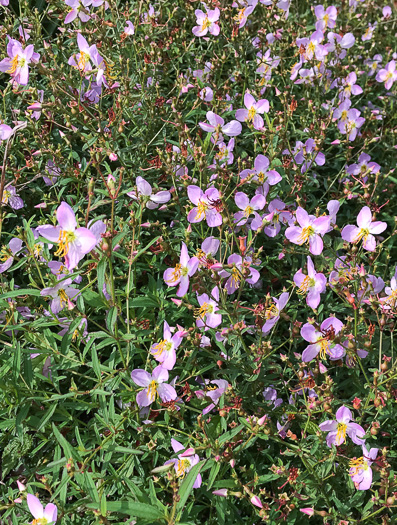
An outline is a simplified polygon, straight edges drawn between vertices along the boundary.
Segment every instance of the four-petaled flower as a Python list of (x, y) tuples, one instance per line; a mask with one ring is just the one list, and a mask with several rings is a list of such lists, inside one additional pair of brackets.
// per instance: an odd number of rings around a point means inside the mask
[(20, 85), (27, 85), (29, 78), (29, 67), (30, 62), (36, 63), (40, 60), (40, 55), (34, 51), (34, 45), (29, 45), (25, 48), (23, 48), (20, 42), (9, 37), (9, 41), (7, 45), (7, 53), (9, 58), (3, 59), (0, 63), (0, 71), (10, 74), (13, 79), (13, 81)]
[(362, 446), (363, 456), (359, 458), (355, 458), (349, 462), (350, 469), (349, 471), (349, 475), (354, 483), (356, 488), (359, 490), (368, 490), (372, 483), (372, 476), (373, 476), (371, 467), (372, 463), (376, 460), (378, 449), (376, 448), (371, 448), (369, 451), (364, 443)]
[(376, 240), (374, 236), (383, 232), (387, 227), (387, 223), (380, 221), (372, 221), (372, 214), (369, 207), (366, 206), (362, 208), (357, 217), (357, 226), (352, 225), (348, 225), (343, 228), (341, 235), (346, 242), (357, 243), (361, 240), (363, 241), (363, 249), (370, 251), (375, 251), (376, 247)]
[(170, 370), (174, 367), (176, 360), (176, 350), (179, 346), (183, 338), (184, 333), (179, 331), (172, 336), (170, 328), (167, 322), (164, 321), (163, 335), (163, 339), (158, 343), (153, 344), (150, 351), (153, 356), (165, 369)]
[(163, 276), (164, 280), (168, 286), (175, 286), (179, 285), (176, 296), (183, 297), (187, 293), (189, 286), (189, 279), (196, 271), (200, 262), (197, 257), (189, 257), (187, 248), (185, 243), (182, 243), (181, 249), (180, 262), (173, 268), (169, 268), (165, 271)]
[(160, 397), (161, 401), (165, 403), (175, 400), (177, 398), (177, 394), (173, 386), (165, 383), (168, 379), (169, 373), (167, 369), (160, 365), (153, 370), (152, 374), (142, 369), (136, 369), (131, 372), (131, 377), (134, 383), (139, 386), (144, 387), (144, 389), (137, 394), (136, 401), (139, 407), (146, 407), (150, 405), (155, 401), (157, 397)]
[(241, 109), (237, 110), (235, 115), (237, 120), (241, 122), (247, 122), (252, 123), (253, 127), (257, 130), (261, 130), (264, 125), (264, 121), (260, 114), (267, 113), (269, 112), (269, 103), (267, 99), (263, 99), (256, 102), (255, 98), (249, 93), (246, 93), (244, 97), (244, 104), (247, 109)]
[(215, 188), (210, 188), (203, 192), (198, 186), (190, 185), (187, 189), (188, 196), (190, 200), (195, 206), (188, 214), (187, 218), (189, 222), (194, 223), (200, 222), (205, 218), (209, 227), (216, 227), (222, 225), (222, 217), (218, 210), (220, 207), (220, 196), (219, 191)]
[(302, 245), (309, 242), (309, 250), (314, 255), (322, 254), (323, 246), (322, 236), (330, 230), (330, 216), (321, 216), (317, 218), (312, 215), (309, 215), (303, 208), (299, 207), (296, 212), (296, 217), (299, 227), (295, 226), (290, 226), (285, 233), (287, 239), (291, 242), (298, 245)]
[(219, 291), (218, 287), (214, 287), (209, 297), (206, 293), (197, 296), (200, 307), (195, 310), (196, 323), (197, 327), (205, 327), (206, 331), (209, 327), (214, 328), (221, 324), (222, 320), (222, 314), (216, 313), (219, 309), (218, 305), (219, 299)]
[(84, 227), (77, 228), (77, 223), (75, 215), (71, 207), (66, 202), (62, 202), (57, 211), (57, 219), (60, 226), (45, 225), (37, 227), (37, 232), (43, 237), (58, 245), (58, 251), (54, 254), (60, 257), (65, 257), (65, 265), (68, 270), (74, 269), (82, 258), (94, 248), (97, 243), (97, 239), (94, 234), (88, 229)]
[[(179, 454), (177, 459), (172, 459), (165, 462), (165, 465), (174, 464), (175, 472), (177, 476), (183, 478), (191, 469), (195, 465), (199, 462), (199, 457), (192, 448), (185, 449), (185, 448), (181, 443), (176, 440), (172, 438), (171, 443), (174, 453), (178, 453), (184, 451), (183, 453)], [(198, 474), (193, 485), (193, 488), (200, 488), (202, 481), (201, 474)]]
[(313, 262), (309, 255), (307, 258), (307, 275), (304, 275), (301, 268), (294, 276), (294, 282), (298, 289), (297, 293), (303, 295), (307, 294), (306, 299), (307, 304), (313, 309), (317, 308), (320, 302), (320, 294), (325, 291), (327, 280), (324, 274), (316, 272)]
[(365, 436), (365, 431), (359, 424), (352, 422), (353, 417), (351, 411), (346, 406), (341, 406), (336, 413), (336, 420), (327, 420), (319, 425), (320, 430), (328, 432), (326, 440), (328, 447), (332, 447), (333, 444), (339, 446), (345, 442), (346, 438), (346, 433), (356, 445), (363, 445), (365, 440), (361, 439)]
[(197, 25), (192, 30), (193, 34), (198, 37), (205, 36), (209, 32), (214, 36), (219, 35), (220, 31), (219, 25), (217, 22), (220, 16), (220, 10), (217, 8), (213, 10), (209, 10), (205, 13), (199, 9), (195, 10), (196, 20)]
[(332, 360), (337, 360), (341, 358), (345, 355), (345, 350), (343, 346), (334, 342), (335, 336), (340, 332), (343, 327), (343, 323), (335, 317), (330, 317), (323, 321), (319, 329), (309, 323), (304, 324), (301, 329), (301, 334), (304, 339), (311, 344), (307, 346), (302, 355), (302, 362), (309, 362), (316, 358), (319, 353), (320, 355), (320, 359), (324, 359), (328, 356)]

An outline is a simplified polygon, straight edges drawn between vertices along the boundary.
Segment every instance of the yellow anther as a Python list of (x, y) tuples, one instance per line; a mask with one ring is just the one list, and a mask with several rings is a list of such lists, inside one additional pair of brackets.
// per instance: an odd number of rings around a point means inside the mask
[(297, 243), (301, 245), (302, 244), (309, 241), (309, 239), (315, 232), (313, 227), (311, 226), (307, 226), (303, 228), (301, 233), (297, 240)]
[(155, 401), (157, 394), (157, 385), (156, 381), (152, 380), (148, 387), (148, 398), (149, 398), (151, 403)]
[(337, 429), (337, 433), (336, 438), (338, 442), (339, 443), (343, 443), (345, 439), (346, 435), (347, 425), (343, 423), (338, 423)]

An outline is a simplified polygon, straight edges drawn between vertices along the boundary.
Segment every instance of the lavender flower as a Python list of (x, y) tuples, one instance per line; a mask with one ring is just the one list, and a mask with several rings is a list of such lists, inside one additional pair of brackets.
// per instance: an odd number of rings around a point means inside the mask
[(345, 442), (346, 438), (346, 433), (356, 445), (361, 445), (365, 444), (363, 438), (365, 434), (365, 430), (358, 424), (350, 421), (353, 419), (351, 411), (345, 406), (341, 406), (336, 413), (336, 420), (328, 420), (320, 424), (319, 427), (322, 431), (328, 432), (326, 440), (328, 447), (332, 447), (333, 444), (339, 446)]
[(126, 194), (134, 200), (142, 200), (146, 207), (147, 208), (152, 210), (158, 208), (159, 204), (163, 204), (168, 202), (171, 198), (171, 195), (169, 191), (159, 191), (154, 194), (151, 185), (144, 179), (140, 175), (136, 179), (137, 192), (133, 191)]
[(307, 265), (308, 275), (304, 275), (301, 267), (295, 275), (293, 279), (295, 284), (298, 288), (298, 294), (305, 295), (306, 293), (306, 302), (311, 308), (316, 309), (320, 302), (320, 294), (324, 292), (326, 288), (326, 284), (327, 280), (324, 274), (316, 272), (313, 262), (309, 255), (307, 258)]
[(387, 227), (387, 223), (379, 221), (372, 221), (372, 214), (369, 207), (364, 206), (357, 216), (357, 226), (352, 225), (348, 225), (343, 228), (341, 235), (346, 242), (357, 243), (361, 240), (363, 240), (363, 249), (370, 251), (375, 251), (376, 247), (376, 240), (374, 236), (383, 232)]
[(362, 446), (363, 456), (359, 458), (355, 458), (349, 462), (350, 469), (349, 471), (349, 475), (354, 483), (356, 488), (359, 490), (368, 490), (372, 483), (372, 478), (373, 476), (371, 467), (372, 463), (376, 460), (378, 449), (376, 448), (371, 448), (369, 451), (364, 443)]
[(343, 327), (343, 323), (335, 317), (330, 317), (325, 320), (322, 323), (319, 330), (309, 323), (304, 324), (301, 329), (301, 337), (311, 344), (307, 346), (302, 355), (302, 362), (309, 362), (316, 358), (319, 353), (320, 355), (320, 359), (324, 360), (327, 356), (332, 360), (337, 360), (345, 355), (345, 350), (342, 345), (334, 343), (335, 336), (340, 332)]
[[(165, 465), (174, 464), (175, 472), (177, 477), (183, 478), (191, 469), (195, 465), (199, 462), (199, 456), (195, 454), (194, 449), (188, 448), (190, 449), (185, 450), (185, 448), (181, 443), (176, 440), (172, 438), (171, 443), (174, 453), (177, 453), (186, 450), (182, 454), (178, 454), (178, 458), (169, 460), (165, 462)], [(201, 474), (198, 474), (192, 488), (200, 488), (202, 481)]]
[(164, 369), (170, 370), (174, 367), (176, 360), (176, 350), (179, 346), (182, 341), (184, 332), (178, 331), (172, 336), (170, 328), (167, 322), (164, 321), (163, 335), (163, 339), (158, 343), (153, 344), (150, 351), (154, 358), (161, 364)]
[(29, 64), (38, 62), (40, 58), (40, 55), (34, 51), (34, 45), (29, 45), (25, 48), (22, 47), (21, 43), (8, 36), (9, 40), (7, 47), (8, 58), (3, 59), (0, 63), (0, 71), (10, 74), (14, 82), (20, 85), (27, 85), (29, 78)]
[(162, 402), (169, 402), (177, 398), (177, 394), (173, 386), (164, 383), (168, 380), (169, 374), (167, 369), (159, 365), (154, 369), (152, 374), (150, 374), (146, 371), (141, 369), (136, 369), (131, 372), (131, 377), (134, 383), (139, 386), (144, 387), (144, 389), (137, 394), (136, 401), (139, 407), (146, 407), (151, 405), (159, 396)]
[(33, 523), (38, 524), (36, 525), (45, 524), (54, 525), (57, 520), (57, 509), (56, 505), (52, 503), (48, 503), (44, 510), (42, 505), (37, 497), (31, 494), (27, 494), (27, 503), (30, 511), (34, 518)]
[(316, 218), (314, 216), (310, 215), (302, 208), (298, 207), (296, 214), (296, 219), (300, 227), (295, 226), (291, 226), (285, 231), (286, 238), (295, 244), (302, 245), (308, 242), (310, 252), (314, 255), (322, 254), (323, 246), (322, 236), (329, 231), (330, 225), (330, 217), (324, 216)]
[(218, 287), (214, 287), (210, 295), (206, 294), (197, 295), (197, 299), (199, 303), (200, 307), (195, 310), (196, 324), (198, 328), (204, 327), (206, 331), (209, 328), (215, 328), (221, 324), (222, 320), (222, 314), (216, 313), (219, 309), (218, 303), (219, 301), (219, 291)]
[(241, 109), (237, 110), (235, 115), (237, 120), (241, 122), (245, 122), (252, 123), (254, 129), (259, 130), (263, 129), (264, 123), (263, 118), (259, 115), (263, 113), (268, 113), (270, 108), (269, 103), (267, 99), (263, 99), (256, 102), (255, 98), (250, 94), (246, 93), (244, 97), (244, 104), (247, 109)]
[(165, 271), (163, 276), (164, 280), (168, 286), (175, 286), (179, 285), (177, 292), (177, 297), (183, 297), (187, 293), (189, 286), (189, 279), (196, 271), (200, 261), (195, 257), (190, 258), (188, 254), (187, 248), (185, 243), (182, 243), (181, 249), (180, 262), (173, 269), (169, 268)]

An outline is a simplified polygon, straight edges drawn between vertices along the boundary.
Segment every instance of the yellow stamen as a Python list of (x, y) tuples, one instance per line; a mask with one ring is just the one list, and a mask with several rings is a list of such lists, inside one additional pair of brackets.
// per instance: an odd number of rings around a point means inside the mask
[(253, 208), (251, 206), (247, 206), (244, 211), (244, 215), (247, 217), (249, 217), (253, 212)]
[(363, 240), (364, 245), (366, 241), (370, 232), (369, 231), (369, 230), (365, 228), (361, 228), (357, 235), (355, 237), (353, 241), (353, 243), (358, 243), (362, 238)]
[(4, 190), (2, 203), (7, 204), (9, 199), (11, 195), (11, 194), (8, 190)]
[(360, 470), (366, 470), (368, 469), (368, 465), (365, 461), (363, 456), (359, 458), (355, 458), (349, 462), (349, 465), (352, 470), (353, 468), (353, 472), (350, 472), (350, 476), (354, 476), (358, 474)]
[(328, 25), (329, 15), (327, 14), (325, 14), (323, 18), (326, 28)]
[(68, 305), (69, 299), (64, 289), (60, 289), (59, 291), (58, 289), (58, 295), (60, 299), (60, 304), (61, 308), (63, 308)]
[(194, 311), (194, 317), (200, 319), (204, 319), (205, 316), (209, 311), (211, 305), (208, 305), (208, 303), (204, 302), (201, 306), (200, 308), (196, 308)]
[(247, 8), (242, 8), (239, 12), (234, 18), (234, 20), (241, 22), (245, 15), (245, 9)]
[(265, 178), (267, 178), (264, 172), (263, 173), (262, 171), (257, 174), (258, 180), (261, 184), (263, 184), (265, 180)]
[(84, 69), (86, 64), (90, 59), (90, 55), (84, 52), (82, 52), (80, 53), (80, 57), (78, 60), (78, 68), (80, 69)]
[(171, 277), (168, 281), (169, 283), (173, 283), (177, 281), (181, 276), (182, 272), (181, 268), (181, 264), (176, 264), (176, 265), (173, 272)]
[(176, 473), (178, 477), (184, 477), (186, 473), (187, 467), (188, 469), (191, 463), (189, 459), (187, 458), (183, 458), (185, 459), (179, 459), (177, 463), (177, 466)]
[(309, 276), (306, 276), (302, 283), (297, 291), (298, 294), (303, 295), (305, 294), (310, 286), (310, 282), (311, 280)]
[(148, 398), (150, 399), (151, 403), (155, 401), (157, 394), (157, 385), (156, 381), (152, 380), (148, 387)]
[(156, 357), (160, 357), (164, 351), (169, 351), (172, 347), (172, 343), (166, 340), (162, 340), (161, 342), (153, 346), (153, 349), (155, 349), (155, 352), (152, 352), (152, 356), (153, 355)]
[(323, 338), (317, 341), (318, 342), (316, 343), (320, 345), (320, 349), (319, 356), (320, 354), (320, 359), (324, 360), (329, 352), (329, 342), (327, 339)]
[(0, 252), (0, 262), (5, 263), (11, 256), (7, 249), (4, 247)]
[(211, 26), (211, 21), (207, 18), (209, 17), (206, 17), (203, 22), (201, 29), (201, 31), (203, 31)]
[(67, 231), (65, 230), (61, 230), (59, 236), (58, 242), (59, 246), (58, 249), (55, 253), (55, 255), (61, 257), (66, 256), (69, 251), (71, 241), (72, 243), (75, 238), (75, 236), (74, 232)]
[(200, 200), (197, 206), (197, 216), (198, 220), (203, 214), (205, 216), (206, 211), (208, 207), (207, 203), (201, 201)]
[(35, 519), (32, 521), (32, 525), (47, 525), (48, 521), (46, 518), (38, 518), (40, 519)]
[(16, 54), (11, 61), (10, 65), (10, 69), (6, 71), (6, 73), (11, 74), (15, 73), (16, 69), (18, 68), (19, 58), (18, 54)]
[(248, 121), (253, 122), (255, 116), (257, 111), (256, 110), (253, 106), (248, 110)]
[(300, 245), (304, 244), (304, 243), (309, 241), (309, 239), (315, 232), (313, 227), (311, 226), (307, 226), (303, 228), (301, 233), (297, 240), (297, 243)]
[(346, 435), (346, 433), (347, 425), (343, 423), (338, 423), (337, 432), (336, 438), (338, 443), (340, 443), (340, 444), (344, 442)]
[(232, 283), (233, 283), (235, 287), (238, 287), (240, 283), (241, 279), (241, 275), (238, 269), (236, 267), (232, 269), (231, 274)]
[(315, 50), (315, 46), (313, 42), (310, 42), (307, 48), (306, 53), (306, 57), (309, 58), (310, 58), (309, 55), (313, 56)]
[(272, 304), (265, 312), (265, 316), (266, 320), (268, 320), (279, 315), (279, 311), (275, 304)]
[(105, 61), (104, 62), (104, 63), (106, 71), (106, 77), (113, 80), (117, 78), (117, 75), (113, 75), (113, 72), (114, 64), (110, 64)]

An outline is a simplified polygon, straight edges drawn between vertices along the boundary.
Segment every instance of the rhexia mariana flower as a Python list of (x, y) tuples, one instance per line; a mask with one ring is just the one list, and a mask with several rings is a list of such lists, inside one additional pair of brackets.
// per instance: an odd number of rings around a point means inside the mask
[(199, 9), (195, 10), (196, 20), (197, 25), (192, 30), (193, 34), (197, 37), (205, 36), (208, 32), (214, 36), (219, 35), (220, 31), (219, 25), (217, 22), (220, 16), (220, 10), (217, 8), (213, 10), (207, 10), (206, 13)]
[(216, 205), (220, 198), (219, 191), (215, 188), (210, 188), (203, 192), (198, 186), (190, 185), (187, 189), (188, 196), (190, 200), (195, 206), (188, 214), (188, 222), (195, 223), (201, 222), (205, 217), (208, 227), (216, 227), (222, 225), (222, 217), (217, 209)]
[(65, 258), (65, 265), (68, 270), (74, 269), (78, 264), (80, 260), (94, 248), (97, 243), (95, 235), (86, 227), (77, 228), (77, 223), (75, 215), (71, 207), (66, 202), (62, 202), (57, 211), (58, 226), (46, 225), (37, 227), (37, 232), (43, 237), (58, 245), (58, 249), (55, 255)]
[(328, 356), (332, 360), (337, 360), (345, 355), (345, 350), (342, 345), (334, 343), (334, 337), (340, 332), (343, 327), (343, 323), (335, 317), (330, 317), (325, 320), (322, 323), (319, 330), (315, 328), (315, 326), (309, 323), (304, 324), (301, 329), (301, 335), (305, 340), (311, 344), (307, 346), (302, 355), (302, 362), (309, 362), (316, 358), (319, 353), (320, 355), (320, 359), (324, 359)]
[(341, 406), (336, 413), (336, 420), (327, 420), (319, 425), (319, 429), (328, 433), (326, 440), (328, 447), (332, 447), (333, 444), (339, 446), (346, 441), (346, 433), (356, 445), (361, 445), (365, 444), (363, 438), (365, 434), (365, 431), (359, 424), (352, 422), (353, 417), (351, 411), (346, 406)]
[(29, 64), (38, 62), (40, 58), (40, 55), (34, 51), (34, 45), (29, 45), (25, 48), (23, 48), (20, 42), (9, 37), (9, 41), (7, 45), (7, 53), (9, 58), (3, 59), (0, 63), (0, 71), (10, 74), (14, 82), (20, 85), (27, 85), (29, 78)]
[(357, 490), (368, 490), (372, 483), (372, 476), (373, 476), (371, 467), (372, 463), (376, 460), (378, 449), (376, 448), (367, 449), (366, 445), (362, 445), (363, 456), (359, 458), (355, 458), (349, 462), (350, 469), (349, 471), (349, 475), (354, 483)]
[(317, 218), (312, 215), (309, 215), (303, 208), (298, 207), (296, 214), (296, 219), (299, 225), (300, 226), (290, 226), (285, 233), (287, 239), (291, 242), (298, 245), (302, 245), (309, 242), (309, 250), (314, 255), (322, 254), (323, 246), (322, 236), (329, 231), (330, 225), (330, 218), (326, 216), (322, 216)]
[(245, 122), (252, 123), (254, 129), (259, 130), (263, 129), (264, 123), (263, 119), (260, 115), (264, 113), (268, 113), (270, 108), (269, 103), (267, 99), (263, 99), (256, 102), (255, 98), (249, 93), (246, 93), (244, 97), (244, 104), (247, 109), (241, 109), (237, 110), (235, 115), (237, 120), (241, 122)]
[(361, 239), (363, 242), (363, 249), (370, 251), (375, 251), (376, 247), (376, 240), (374, 236), (383, 232), (387, 227), (387, 223), (380, 221), (372, 221), (372, 214), (369, 207), (366, 206), (362, 208), (357, 217), (357, 226), (352, 225), (348, 225), (343, 228), (341, 235), (344, 240), (351, 243), (358, 243)]
[(183, 337), (183, 333), (179, 331), (172, 335), (168, 322), (164, 321), (163, 335), (163, 339), (158, 343), (153, 344), (150, 351), (153, 356), (165, 369), (170, 370), (174, 367), (176, 360), (176, 350), (179, 346), (182, 341)]
[(33, 523), (38, 524), (54, 525), (57, 520), (57, 509), (56, 505), (52, 503), (48, 503), (44, 509), (42, 505), (37, 497), (31, 494), (27, 494), (27, 503), (30, 511), (34, 518)]
[(168, 286), (175, 286), (179, 285), (176, 296), (183, 297), (187, 293), (189, 286), (189, 278), (194, 275), (199, 265), (199, 261), (197, 257), (189, 257), (187, 248), (185, 243), (182, 243), (181, 249), (180, 262), (173, 268), (168, 268), (163, 275), (164, 280)]
[(169, 373), (167, 369), (159, 365), (154, 369), (152, 374), (151, 374), (144, 370), (140, 369), (136, 369), (131, 372), (131, 377), (134, 383), (139, 386), (144, 387), (144, 389), (137, 394), (136, 401), (139, 407), (146, 407), (151, 405), (159, 396), (162, 402), (169, 402), (177, 398), (177, 394), (173, 386), (165, 383), (168, 379)]
[[(175, 471), (178, 478), (179, 477), (184, 478), (187, 473), (191, 470), (191, 468), (199, 462), (199, 456), (195, 454), (194, 449), (189, 449), (185, 450), (185, 448), (181, 443), (176, 440), (172, 438), (171, 443), (174, 453), (184, 451), (183, 453), (179, 454), (177, 459), (172, 459), (165, 462), (165, 465), (174, 464)], [(201, 474), (198, 474), (193, 485), (193, 488), (200, 488), (202, 481)]]
[(298, 288), (298, 294), (305, 295), (306, 293), (306, 302), (311, 308), (316, 309), (320, 302), (320, 294), (325, 292), (327, 280), (324, 274), (316, 272), (312, 259), (308, 255), (307, 260), (307, 275), (303, 274), (302, 268), (298, 270), (293, 279), (295, 284)]

